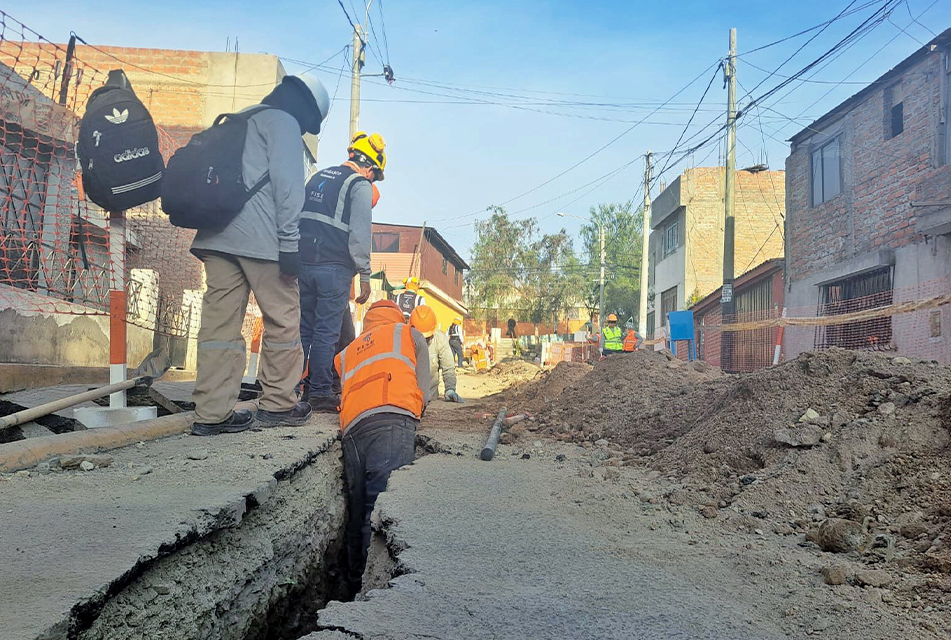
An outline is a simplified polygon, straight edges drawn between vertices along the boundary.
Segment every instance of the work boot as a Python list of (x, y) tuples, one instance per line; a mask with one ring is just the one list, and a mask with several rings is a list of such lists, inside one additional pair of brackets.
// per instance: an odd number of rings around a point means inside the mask
[(310, 406), (314, 412), (323, 413), (337, 413), (337, 409), (339, 402), (338, 396), (334, 395), (332, 396), (325, 396), (313, 397), (309, 399)]
[(256, 425), (267, 428), (269, 427), (290, 426), (299, 426), (306, 423), (312, 412), (311, 406), (305, 402), (298, 402), (293, 409), (285, 411), (270, 411), (259, 409), (256, 416)]
[(232, 413), (230, 417), (224, 421), (215, 424), (203, 423), (193, 423), (191, 430), (192, 435), (199, 436), (210, 436), (219, 435), (223, 433), (236, 433), (244, 431), (251, 427), (254, 417), (250, 411), (246, 410), (239, 410)]

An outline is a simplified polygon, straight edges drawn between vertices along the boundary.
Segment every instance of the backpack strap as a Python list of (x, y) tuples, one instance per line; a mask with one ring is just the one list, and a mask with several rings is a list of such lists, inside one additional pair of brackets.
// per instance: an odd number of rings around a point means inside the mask
[[(247, 121), (254, 115), (263, 111), (275, 108), (269, 105), (262, 104), (248, 109), (244, 111), (235, 113), (223, 113), (216, 117), (212, 126), (218, 126), (225, 118), (235, 118)], [(248, 200), (255, 195), (265, 186), (269, 183), (270, 179), (269, 173), (266, 172), (262, 178), (248, 191)]]

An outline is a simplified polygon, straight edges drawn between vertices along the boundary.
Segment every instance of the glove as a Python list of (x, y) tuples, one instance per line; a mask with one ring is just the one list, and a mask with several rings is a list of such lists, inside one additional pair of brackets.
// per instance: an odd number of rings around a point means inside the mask
[(446, 400), (456, 403), (464, 403), (464, 400), (459, 396), (455, 390), (447, 390), (445, 393)]
[(295, 277), (299, 276), (301, 265), (300, 256), (298, 252), (279, 252), (279, 269), (281, 274), (287, 276)]

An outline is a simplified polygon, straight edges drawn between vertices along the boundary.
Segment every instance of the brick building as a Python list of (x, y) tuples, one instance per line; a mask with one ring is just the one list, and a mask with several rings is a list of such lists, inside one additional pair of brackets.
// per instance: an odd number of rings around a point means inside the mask
[(372, 223), (371, 265), (374, 272), (385, 274), (385, 279), (395, 286), (401, 286), (404, 279), (411, 276), (419, 278), (421, 290), (429, 305), (436, 311), (440, 329), (447, 330), (455, 316), (465, 316), (468, 310), (463, 301), (464, 271), (470, 267), (449, 243), (435, 229), (428, 227), (379, 223)]
[[(787, 304), (794, 315), (833, 315), (928, 297), (951, 290), (951, 169), (949, 165), (949, 51), (951, 32), (947, 30), (884, 75), (792, 137), (786, 168), (787, 189), (786, 250)], [(788, 358), (803, 351), (831, 346), (883, 349), (951, 362), (951, 352), (944, 337), (951, 322), (951, 308), (943, 308), (850, 324), (786, 331), (785, 346)]]
[[(749, 372), (768, 367), (773, 361), (775, 348), (780, 334), (777, 326), (735, 333), (732, 343), (732, 352), (727, 354), (726, 362), (723, 361), (721, 350), (721, 286), (690, 307), (694, 314), (697, 357), (712, 365), (730, 372)], [(784, 305), (784, 259), (780, 257), (768, 260), (745, 272), (734, 281), (737, 322), (750, 322), (778, 317)]]
[[(703, 167), (687, 169), (653, 200), (651, 214), (651, 233), (649, 238), (648, 309), (648, 336), (655, 336), (655, 330), (666, 326), (666, 312), (685, 309), (722, 285), (722, 262), (725, 167)], [(769, 171), (757, 169), (736, 171), (735, 223), (735, 276), (738, 277), (755, 265), (783, 255), (782, 223), (785, 206), (785, 180), (783, 171)]]

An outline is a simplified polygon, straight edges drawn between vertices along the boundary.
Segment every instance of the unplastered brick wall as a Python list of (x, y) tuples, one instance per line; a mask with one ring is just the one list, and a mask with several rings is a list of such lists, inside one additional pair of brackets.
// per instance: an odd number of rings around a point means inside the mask
[[(100, 46), (94, 48), (78, 44), (75, 50), (74, 76), (69, 88), (70, 96), (67, 103), (80, 117), (85, 109), (85, 104), (91, 92), (103, 84), (109, 70), (121, 68), (129, 78), (138, 96), (150, 111), (157, 124), (174, 127), (198, 127), (202, 124), (210, 66), (209, 54), (205, 52)], [(61, 76), (56, 76), (65, 66), (66, 46), (46, 43), (4, 41), (0, 47), (0, 60), (13, 67), (23, 77), (33, 77), (33, 84), (55, 99), (59, 94)]]
[[(896, 77), (889, 78), (836, 120), (823, 125), (811, 135), (795, 142), (787, 161), (787, 278), (793, 282), (849, 259), (881, 249), (896, 249), (922, 239), (915, 231), (916, 217), (928, 211), (909, 206), (914, 201), (947, 199), (951, 190), (951, 172), (940, 149), (939, 129), (945, 108), (942, 51), (938, 49)], [(843, 188), (839, 196), (812, 207), (811, 152), (831, 137), (839, 136)], [(896, 95), (903, 103), (903, 131), (892, 136), (889, 113)]]
[[(705, 296), (722, 285), (722, 261), (725, 171), (723, 167), (705, 167), (686, 170), (682, 183), (685, 190), (681, 200), (686, 204), (686, 234), (687, 254), (685, 280), (687, 287), (686, 296)], [(770, 259), (783, 256), (783, 222), (785, 211), (785, 177), (783, 171), (767, 171), (751, 172), (742, 170), (735, 173), (734, 227), (734, 278)]]

